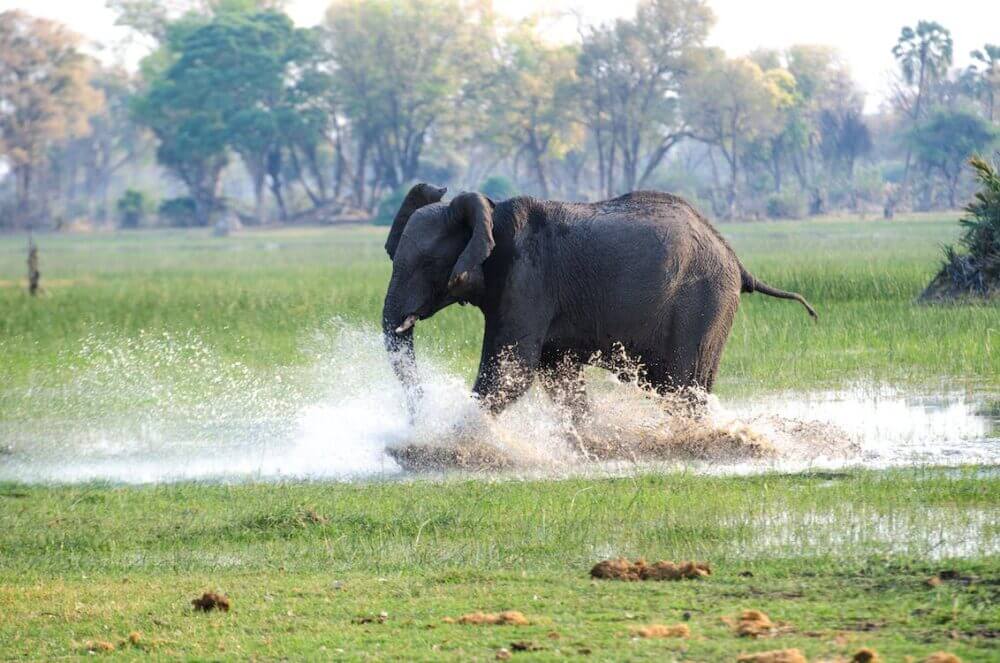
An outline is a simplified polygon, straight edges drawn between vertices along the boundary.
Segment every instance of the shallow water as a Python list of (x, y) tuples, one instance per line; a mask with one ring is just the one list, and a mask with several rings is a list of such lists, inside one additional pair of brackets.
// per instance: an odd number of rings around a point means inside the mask
[[(369, 480), (407, 475), (386, 450), (406, 445), (438, 446), (472, 441), (496, 451), (509, 469), (532, 476), (627, 472), (652, 466), (721, 474), (854, 467), (877, 468), (914, 465), (1000, 464), (1000, 407), (985, 395), (958, 391), (930, 396), (905, 392), (886, 385), (863, 384), (838, 391), (778, 394), (750, 401), (710, 399), (710, 417), (682, 425), (659, 401), (631, 386), (618, 384), (609, 372), (594, 371), (589, 385), (595, 420), (579, 434), (587, 441), (612, 442), (627, 453), (599, 462), (582, 458), (557, 411), (537, 388), (497, 420), (484, 416), (462, 380), (424, 361), (422, 368), (426, 397), (421, 415), (412, 426), (401, 405), (400, 388), (388, 368), (377, 333), (338, 323), (309, 343), (310, 365), (263, 375), (239, 365), (224, 365), (194, 337), (158, 336), (124, 340), (90, 338), (74, 361), (82, 366), (67, 384), (32, 387), (32, 395), (5, 392), (0, 397), (32, 405), (32, 415), (0, 423), (0, 480), (33, 483), (70, 483), (96, 480), (137, 484), (194, 480)], [(630, 445), (689, 443), (693, 438), (701, 445), (699, 453), (651, 458), (629, 453)], [(713, 453), (718, 439), (730, 444), (725, 453)]]

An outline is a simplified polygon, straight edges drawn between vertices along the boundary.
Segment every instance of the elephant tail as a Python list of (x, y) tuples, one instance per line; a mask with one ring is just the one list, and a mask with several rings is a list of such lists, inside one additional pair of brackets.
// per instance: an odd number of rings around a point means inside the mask
[(752, 293), (756, 292), (777, 298), (793, 300), (797, 301), (803, 305), (814, 320), (818, 320), (818, 316), (816, 312), (813, 308), (803, 296), (797, 293), (782, 290), (771, 286), (758, 280), (741, 265), (740, 267), (741, 277), (741, 293)]

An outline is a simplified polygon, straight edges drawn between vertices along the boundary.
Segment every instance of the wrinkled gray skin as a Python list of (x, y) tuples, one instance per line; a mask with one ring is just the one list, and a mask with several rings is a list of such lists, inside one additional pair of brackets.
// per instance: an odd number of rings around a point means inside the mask
[(705, 218), (680, 197), (658, 192), (637, 192), (593, 204), (551, 202), (522, 197), (495, 204), (479, 193), (462, 193), (447, 204), (439, 202), (447, 190), (420, 183), (410, 190), (395, 220), (385, 246), (394, 266), (383, 309), (383, 333), (395, 372), (405, 387), (412, 416), (420, 394), (415, 372), (412, 325), (453, 303), (470, 303), (483, 311), (485, 327), (480, 364), (473, 392), (495, 413), (526, 392), (536, 372), (544, 369), (556, 378), (544, 382), (555, 400), (580, 415), (585, 407), (582, 367), (595, 352), (611, 355), (618, 345), (644, 365), (646, 382), (660, 393), (693, 387), (710, 392), (742, 292), (756, 292), (799, 301), (814, 318), (815, 311), (800, 295), (779, 290), (758, 281), (744, 269), (732, 249)]

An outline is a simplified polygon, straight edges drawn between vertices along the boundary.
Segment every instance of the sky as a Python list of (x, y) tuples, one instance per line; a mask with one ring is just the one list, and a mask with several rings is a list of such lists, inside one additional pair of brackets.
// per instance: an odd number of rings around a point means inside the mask
[[(759, 47), (782, 49), (796, 43), (828, 44), (838, 48), (856, 79), (868, 95), (867, 110), (875, 111), (883, 101), (894, 65), (890, 51), (903, 25), (913, 25), (919, 20), (936, 20), (952, 31), (956, 66), (963, 67), (969, 63), (969, 52), (985, 43), (1000, 44), (1000, 0), (708, 0), (718, 19), (708, 41), (712, 45), (722, 47), (730, 56), (743, 55)], [(17, 9), (63, 22), (90, 41), (92, 50), (112, 62), (124, 51), (126, 61), (133, 63), (141, 53), (143, 46), (134, 44), (130, 49), (98, 48), (97, 44), (121, 44), (128, 36), (127, 31), (114, 26), (114, 14), (105, 7), (105, 0), (0, 0), (0, 10)], [(575, 39), (578, 22), (597, 23), (633, 13), (636, 0), (494, 0), (494, 9), (513, 20), (543, 11), (547, 17), (542, 24), (554, 41)], [(320, 21), (330, 0), (289, 0), (288, 12), (299, 25), (313, 25)]]

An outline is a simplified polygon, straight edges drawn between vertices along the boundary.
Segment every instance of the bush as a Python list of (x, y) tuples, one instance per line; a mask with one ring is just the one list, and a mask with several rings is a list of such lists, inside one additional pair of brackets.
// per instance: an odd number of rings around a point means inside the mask
[(768, 197), (766, 203), (766, 213), (769, 218), (776, 219), (795, 219), (805, 217), (806, 205), (804, 199), (799, 193), (785, 192), (773, 194)]
[(971, 203), (965, 207), (966, 216), (959, 220), (965, 231), (959, 240), (960, 250), (951, 245), (944, 248), (945, 259), (938, 273), (921, 296), (922, 300), (940, 300), (970, 296), (988, 298), (1000, 292), (1000, 174), (995, 166), (980, 157), (973, 157), (969, 162), (974, 171), (981, 188)]
[(487, 178), (479, 187), (480, 192), (496, 202), (508, 199), (517, 196), (519, 192), (513, 182), (507, 177), (494, 175)]
[(179, 227), (191, 227), (197, 224), (195, 201), (189, 197), (177, 197), (163, 201), (158, 208), (158, 215), (162, 223), (170, 226)]
[(373, 222), (375, 225), (388, 226), (392, 224), (393, 220), (401, 205), (409, 189), (409, 186), (402, 186), (383, 195), (378, 204)]
[(137, 228), (142, 224), (150, 207), (150, 202), (147, 196), (143, 192), (130, 188), (125, 191), (116, 203), (116, 208), (119, 220), (120, 227), (125, 228)]

